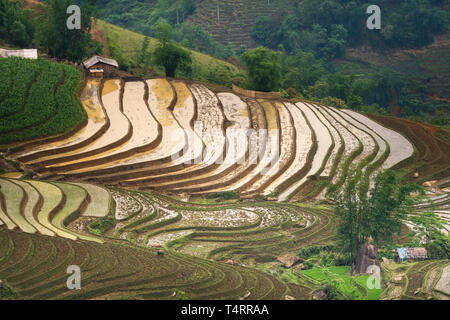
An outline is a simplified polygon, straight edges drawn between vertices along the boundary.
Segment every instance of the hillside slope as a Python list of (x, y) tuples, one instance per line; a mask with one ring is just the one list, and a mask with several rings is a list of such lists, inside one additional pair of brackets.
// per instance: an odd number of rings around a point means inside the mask
[(272, 0), (268, 1), (262, 0), (229, 0), (225, 1), (213, 0), (196, 0), (197, 8), (194, 14), (188, 17), (187, 21), (202, 25), (216, 40), (225, 45), (232, 43), (236, 51), (242, 44), (248, 49), (255, 48), (257, 45), (251, 35), (251, 31), (255, 22), (257, 17), (266, 16), (273, 19), (279, 18), (281, 23), (282, 17), (286, 16), (294, 7), (294, 1), (278, 0)]

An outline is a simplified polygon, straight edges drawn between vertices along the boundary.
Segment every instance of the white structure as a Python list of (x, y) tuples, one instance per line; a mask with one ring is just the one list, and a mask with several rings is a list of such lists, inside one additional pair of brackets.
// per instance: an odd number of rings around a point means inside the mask
[(12, 50), (0, 49), (0, 57), (6, 58), (9, 57), (18, 57), (30, 59), (38, 59), (38, 53), (37, 49), (30, 49)]

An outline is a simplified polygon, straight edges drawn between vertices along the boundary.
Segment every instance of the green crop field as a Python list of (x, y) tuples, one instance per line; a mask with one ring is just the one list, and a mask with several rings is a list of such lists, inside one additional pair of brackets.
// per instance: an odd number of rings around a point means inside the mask
[(5, 69), (9, 65), (14, 71), (11, 75), (11, 85), (1, 104), (2, 116), (0, 120), (0, 145), (8, 144), (63, 134), (69, 132), (79, 125), (86, 118), (85, 111), (81, 107), (78, 96), (78, 91), (81, 81), (81, 72), (73, 67), (61, 64), (52, 63), (46, 60), (31, 60), (16, 58), (6, 59), (0, 58), (0, 63)]

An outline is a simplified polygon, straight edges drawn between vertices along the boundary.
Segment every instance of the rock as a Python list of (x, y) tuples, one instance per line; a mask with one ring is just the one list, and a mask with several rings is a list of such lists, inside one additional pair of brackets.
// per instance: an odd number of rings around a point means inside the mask
[(307, 268), (305, 264), (304, 263), (300, 263), (296, 265), (293, 267), (293, 269), (298, 270), (306, 270)]
[(365, 243), (359, 250), (355, 262), (352, 266), (351, 271), (352, 274), (357, 274), (366, 273), (369, 266), (375, 265), (379, 267), (380, 263), (378, 259), (377, 260), (378, 254), (378, 250), (373, 244)]
[(422, 184), (423, 187), (430, 187), (436, 183), (437, 181), (438, 180), (434, 180), (430, 181), (427, 181)]
[(286, 295), (284, 300), (296, 300), (294, 297), (287, 295)]
[(326, 300), (328, 297), (328, 295), (325, 289), (317, 289), (312, 292), (313, 296), (313, 300)]
[(238, 265), (238, 262), (235, 261), (231, 259), (229, 259), (227, 260), (223, 263), (235, 266)]
[(298, 263), (303, 262), (303, 260), (296, 255), (291, 253), (287, 253), (277, 258), (277, 260), (283, 264), (286, 268), (290, 268)]

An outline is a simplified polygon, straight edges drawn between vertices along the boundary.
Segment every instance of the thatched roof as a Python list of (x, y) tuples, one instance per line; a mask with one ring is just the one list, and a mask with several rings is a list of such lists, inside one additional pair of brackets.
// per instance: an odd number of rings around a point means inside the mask
[(18, 57), (30, 59), (38, 59), (38, 53), (37, 49), (28, 49), (12, 50), (0, 49), (0, 57), (5, 57), (3, 58), (12, 57)]
[(117, 61), (113, 59), (103, 57), (95, 55), (96, 56), (94, 56), (83, 62), (84, 67), (88, 69), (98, 63), (101, 63), (113, 66), (117, 68), (119, 67)]

